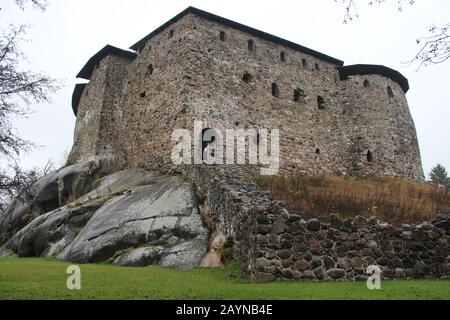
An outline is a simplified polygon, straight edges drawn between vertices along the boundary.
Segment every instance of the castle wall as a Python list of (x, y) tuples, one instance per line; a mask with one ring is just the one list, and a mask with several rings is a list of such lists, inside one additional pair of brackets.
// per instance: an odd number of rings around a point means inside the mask
[[(205, 119), (217, 128), (233, 128), (280, 129), (281, 165), (286, 168), (297, 168), (308, 173), (319, 172), (333, 172), (344, 173), (346, 167), (334, 160), (343, 158), (343, 149), (338, 146), (348, 144), (346, 134), (341, 129), (341, 107), (337, 99), (337, 82), (339, 78), (336, 66), (329, 63), (267, 41), (254, 38), (250, 35), (194, 16), (194, 22), (197, 28), (194, 32), (196, 50), (192, 57), (195, 89), (190, 99), (193, 109), (192, 119)], [(323, 96), (327, 105), (325, 110), (319, 110), (317, 104), (317, 96)], [(298, 102), (294, 102), (294, 91), (298, 88), (303, 91), (305, 96), (300, 98)], [(272, 83), (278, 84), (279, 97), (272, 96)], [(251, 38), (256, 46), (253, 51), (248, 51), (248, 42)], [(250, 74), (252, 79), (247, 82), (242, 80), (245, 72)], [(220, 41), (219, 36), (221, 31), (225, 31), (225, 41)], [(286, 62), (280, 61), (282, 51), (285, 55)], [(303, 66), (302, 59), (306, 60), (307, 65)]]
[(123, 104), (123, 98), (124, 88), (128, 79), (128, 70), (130, 66), (130, 62), (128, 60), (114, 56), (109, 56), (103, 61), (109, 65), (107, 69), (107, 75), (105, 83), (105, 93), (101, 111), (100, 126), (100, 133), (97, 146), (97, 155), (101, 157), (114, 157), (122, 148), (122, 138), (123, 132), (118, 129), (122, 122), (124, 109), (127, 107)]
[(121, 134), (117, 129), (118, 124), (122, 116), (122, 108), (123, 86), (126, 80), (128, 74), (127, 69), (129, 62), (125, 59), (112, 55), (110, 55), (101, 60), (93, 72), (90, 81), (86, 86), (83, 93), (79, 104), (76, 125), (74, 135), (74, 143), (68, 161), (69, 164), (90, 161), (97, 158), (114, 157), (119, 147)]
[(148, 42), (131, 65), (129, 72), (128, 81), (125, 85), (123, 103), (123, 117), (120, 126), (122, 148), (119, 154), (120, 162), (127, 166), (140, 166), (146, 168), (168, 170), (173, 166), (170, 156), (174, 143), (170, 141), (173, 130), (177, 128), (181, 129), (186, 127), (187, 112), (186, 107), (187, 96), (191, 93), (192, 89), (187, 83), (190, 75), (187, 71), (188, 59), (191, 49), (191, 40), (192, 34), (188, 16), (184, 17), (173, 26), (176, 31), (173, 36), (169, 39), (169, 30), (158, 34)]
[[(344, 116), (352, 139), (349, 153), (351, 157), (348, 171), (355, 175), (397, 175), (409, 177), (418, 180), (424, 180), (417, 137), (414, 123), (410, 113), (405, 94), (397, 83), (385, 77), (377, 75), (367, 75), (363, 76), (352, 76), (347, 80), (342, 82), (343, 90)], [(388, 87), (392, 89), (392, 96), (389, 96)]]
[[(92, 98), (82, 97), (71, 161), (79, 161), (97, 155), (115, 154), (123, 166), (137, 166), (165, 171), (176, 169), (170, 158), (174, 142), (170, 140), (174, 129), (188, 129), (192, 133), (195, 121), (207, 122), (209, 127), (223, 129), (280, 129), (281, 166), (283, 171), (296, 170), (309, 174), (322, 173), (345, 175), (398, 175), (419, 180), (423, 179), (419, 150), (414, 126), (404, 93), (397, 83), (381, 75), (352, 76), (347, 80), (340, 80), (338, 65), (311, 56), (189, 13), (148, 40), (135, 60), (127, 63), (127, 67), (110, 67), (107, 81), (102, 67), (95, 71), (87, 90), (99, 93)], [(394, 98), (387, 97), (387, 86), (392, 87)], [(279, 93), (273, 96), (272, 86), (275, 82)], [(104, 83), (113, 82), (106, 95)], [(253, 50), (249, 50), (248, 40), (253, 40)], [(370, 83), (369, 87), (362, 86), (366, 78)], [(105, 61), (115, 60), (109, 56)], [(296, 91), (301, 94), (294, 99)]]
[(99, 66), (94, 72), (90, 81), (86, 86), (82, 94), (78, 107), (77, 117), (74, 134), (74, 142), (68, 160), (68, 164), (78, 163), (93, 160), (96, 153), (96, 145), (98, 141), (100, 126), (101, 106), (103, 102), (104, 91), (105, 89), (103, 84), (106, 80), (106, 65), (104, 64)]
[[(188, 70), (192, 77), (193, 92), (189, 97), (189, 104), (193, 107), (187, 123), (191, 126), (194, 120), (204, 120), (216, 128), (253, 128), (280, 129), (281, 157), (282, 168), (286, 170), (297, 169), (306, 173), (328, 173), (350, 175), (400, 175), (419, 180), (423, 179), (420, 155), (414, 124), (411, 117), (404, 92), (397, 83), (386, 77), (378, 75), (356, 76), (342, 82), (339, 78), (338, 66), (271, 42), (255, 38), (250, 35), (198, 17), (193, 16), (193, 45), (196, 49), (190, 53)], [(294, 102), (294, 92), (297, 88), (303, 91), (303, 96)], [(279, 95), (275, 98), (271, 92), (273, 83), (277, 84)], [(254, 42), (254, 50), (250, 51), (247, 44), (250, 39)], [(389, 98), (387, 92), (388, 86), (393, 90), (394, 98)], [(319, 109), (318, 96), (324, 99), (324, 105)], [(251, 80), (243, 80), (244, 73), (249, 73)], [(363, 87), (366, 79), (370, 82), (369, 88)], [(224, 42), (220, 37), (220, 32), (224, 32)], [(280, 60), (283, 52), (285, 61)]]

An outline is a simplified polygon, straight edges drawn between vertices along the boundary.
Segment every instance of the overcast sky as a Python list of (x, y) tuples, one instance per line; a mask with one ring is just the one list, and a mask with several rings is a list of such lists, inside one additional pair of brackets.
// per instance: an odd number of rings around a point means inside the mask
[(425, 174), (439, 161), (450, 171), (450, 130), (449, 126), (450, 112), (450, 62), (422, 69), (417, 72), (414, 67), (406, 67), (401, 63), (412, 58), (418, 50), (415, 40), (421, 35), (425, 35), (432, 24), (440, 25), (450, 21), (450, 0), (417, 0), (414, 6), (407, 5), (401, 13), (396, 10), (396, 0), (391, 0), (382, 6), (369, 7), (366, 3), (370, 0), (357, 0), (359, 18), (348, 24), (343, 25), (344, 8), (333, 0), (252, 1), (234, 0), (168, 0), (160, 1), (138, 0), (50, 0), (50, 5), (45, 12), (34, 10), (21, 11), (13, 4), (13, 0), (1, 0), (0, 28), (4, 29), (8, 23), (30, 23), (32, 27), (26, 37), (30, 41), (21, 45), (29, 60), (28, 67), (35, 71), (42, 71), (55, 78), (64, 79), (65, 87), (53, 95), (51, 104), (31, 106), (35, 113), (27, 119), (18, 120), (14, 122), (21, 136), (40, 144), (43, 148), (22, 156), (22, 164), (27, 167), (42, 166), (48, 159), (53, 159), (57, 165), (61, 164), (63, 154), (71, 148), (75, 121), (71, 108), (71, 97), (74, 84), (81, 81), (74, 78), (88, 59), (106, 44), (127, 48), (186, 8), (191, 5), (289, 40), (345, 61), (346, 65), (359, 63), (380, 64), (396, 69), (408, 78), (411, 87), (407, 97), (417, 129)]

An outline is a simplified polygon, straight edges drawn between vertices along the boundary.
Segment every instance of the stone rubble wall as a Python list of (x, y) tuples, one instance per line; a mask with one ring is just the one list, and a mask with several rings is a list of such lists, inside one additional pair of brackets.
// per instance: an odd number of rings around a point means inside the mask
[(416, 226), (405, 225), (401, 228), (360, 216), (352, 219), (341, 220), (333, 214), (325, 222), (315, 218), (306, 222), (298, 216), (285, 213), (279, 214), (275, 211), (267, 215), (258, 216), (257, 249), (255, 265), (256, 279), (323, 280), (341, 279), (350, 280), (367, 280), (366, 270), (368, 266), (377, 265), (381, 268), (383, 279), (428, 278), (449, 278), (450, 272), (449, 254), (450, 250), (450, 217), (446, 215), (439, 216), (431, 222)]
[(429, 278), (446, 279), (450, 278), (450, 215), (438, 215), (434, 220), (417, 225), (406, 225), (395, 227), (372, 218), (358, 217), (343, 220), (332, 214), (326, 220), (312, 219), (306, 222), (298, 215), (290, 214), (281, 202), (272, 200), (270, 193), (265, 192), (253, 183), (244, 181), (233, 173), (233, 168), (217, 171), (212, 168), (196, 167), (185, 172), (187, 178), (196, 184), (197, 190), (208, 205), (215, 225), (233, 244), (234, 255), (252, 280), (262, 282), (280, 280), (367, 280), (366, 270), (369, 265), (377, 265), (381, 268), (383, 279)]
[(263, 191), (253, 184), (243, 183), (232, 174), (224, 170), (217, 174), (213, 168), (197, 167), (187, 169), (184, 173), (187, 179), (194, 183), (199, 197), (209, 209), (209, 217), (204, 218), (212, 220), (213, 229), (212, 232), (217, 231), (224, 235), (226, 239), (225, 243), (232, 248), (234, 257), (248, 273), (253, 268), (255, 260), (256, 248), (256, 235), (257, 231), (256, 216), (264, 213), (271, 202), (269, 194)]

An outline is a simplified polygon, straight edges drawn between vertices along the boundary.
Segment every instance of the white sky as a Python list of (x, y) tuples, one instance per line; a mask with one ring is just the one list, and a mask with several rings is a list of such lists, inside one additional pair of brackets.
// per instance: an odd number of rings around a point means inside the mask
[(30, 62), (28, 67), (35, 71), (42, 71), (51, 76), (65, 81), (65, 87), (52, 96), (52, 103), (44, 105), (32, 105), (34, 112), (28, 119), (18, 120), (14, 122), (21, 136), (45, 147), (22, 156), (22, 164), (27, 167), (41, 166), (51, 158), (60, 166), (65, 151), (71, 149), (75, 119), (71, 109), (71, 97), (74, 84), (83, 81), (74, 77), (88, 59), (105, 45), (109, 44), (126, 49), (190, 5), (287, 39), (345, 61), (346, 65), (359, 63), (380, 64), (396, 69), (408, 78), (411, 87), (407, 96), (418, 134), (425, 174), (437, 163), (442, 163), (450, 172), (450, 131), (449, 127), (450, 111), (450, 90), (449, 86), (450, 62), (422, 69), (416, 73), (414, 67), (406, 67), (401, 63), (413, 57), (418, 49), (415, 40), (420, 36), (425, 35), (432, 24), (440, 25), (450, 21), (450, 0), (417, 0), (415, 6), (406, 6), (402, 14), (396, 10), (396, 0), (392, 0), (382, 6), (367, 7), (368, 0), (356, 0), (360, 17), (347, 25), (343, 25), (344, 8), (333, 0), (252, 1), (234, 0), (166, 0), (162, 1), (136, 0), (52, 0), (47, 10), (43, 13), (36, 10), (21, 11), (13, 4), (13, 0), (1, 0), (0, 28), (4, 29), (8, 23), (28, 23), (32, 25), (26, 37), (29, 41), (22, 46)]

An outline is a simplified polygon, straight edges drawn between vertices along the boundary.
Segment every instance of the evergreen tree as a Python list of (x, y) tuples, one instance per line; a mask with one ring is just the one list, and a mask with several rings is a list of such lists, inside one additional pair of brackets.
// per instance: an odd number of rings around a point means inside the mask
[(432, 183), (437, 185), (444, 186), (448, 188), (450, 188), (450, 180), (447, 173), (446, 169), (440, 164), (438, 164), (433, 168), (432, 169), (430, 173), (429, 173)]

